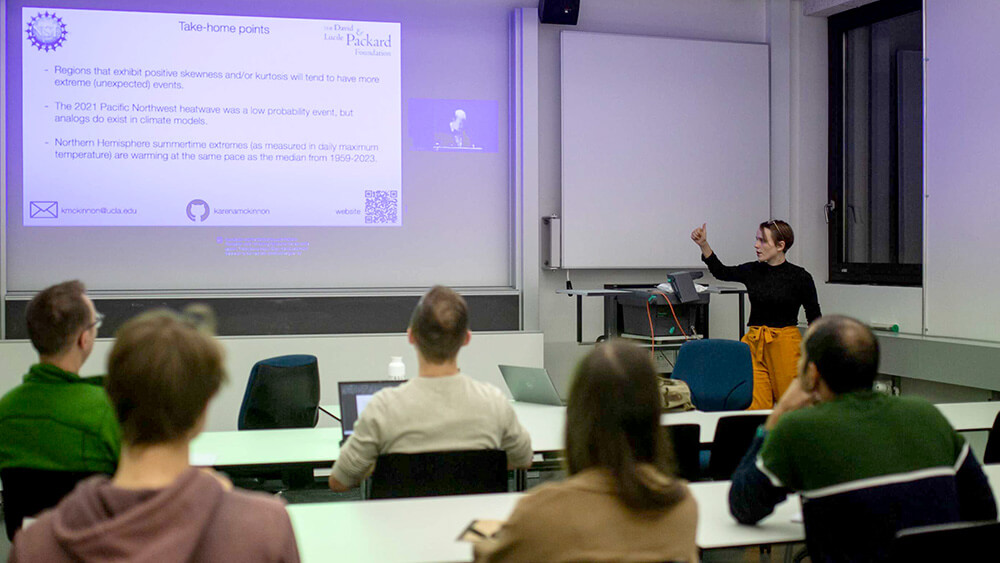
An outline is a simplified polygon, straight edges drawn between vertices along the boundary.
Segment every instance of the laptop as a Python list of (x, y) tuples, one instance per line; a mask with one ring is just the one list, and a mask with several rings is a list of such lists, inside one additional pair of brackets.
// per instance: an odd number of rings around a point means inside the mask
[(562, 406), (566, 403), (560, 396), (545, 368), (538, 368), (504, 365), (498, 365), (502, 375), (515, 401)]
[(383, 381), (343, 381), (338, 383), (339, 399), (341, 414), (341, 424), (343, 436), (341, 442), (341, 446), (354, 431), (354, 426), (359, 416), (377, 391), (389, 387), (396, 387), (407, 380), (385, 380)]

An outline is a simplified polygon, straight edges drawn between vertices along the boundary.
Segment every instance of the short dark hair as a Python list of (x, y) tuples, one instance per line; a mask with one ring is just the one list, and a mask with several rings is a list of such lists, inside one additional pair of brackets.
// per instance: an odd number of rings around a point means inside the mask
[[(673, 454), (669, 439), (661, 422), (661, 401), (654, 366), (646, 351), (619, 339), (596, 346), (577, 366), (568, 401), (566, 428), (566, 464), (570, 476), (591, 467), (607, 469), (613, 475), (618, 497), (629, 507), (636, 510), (664, 509), (680, 501), (686, 495), (677, 480), (664, 478), (673, 474)], [(661, 475), (641, 469), (644, 464), (658, 470)]]
[(792, 246), (794, 242), (794, 231), (788, 223), (782, 220), (770, 220), (761, 223), (759, 227), (762, 231), (766, 231), (770, 232), (772, 240), (775, 245), (779, 242), (784, 242), (785, 244), (783, 251), (787, 252)]
[(65, 351), (70, 347), (76, 336), (93, 322), (91, 310), (85, 299), (86, 288), (83, 283), (77, 280), (72, 280), (49, 287), (37, 294), (28, 304), (26, 311), (26, 322), (30, 339), (34, 348), (42, 355), (49, 356), (58, 354)]
[(221, 348), (208, 331), (199, 328), (193, 319), (167, 310), (154, 310), (127, 321), (119, 330), (109, 358), (105, 388), (115, 408), (125, 443), (133, 446), (166, 443), (181, 438), (193, 428), (209, 402), (226, 378)]
[(443, 363), (454, 359), (464, 343), (468, 328), (468, 309), (464, 298), (450, 288), (438, 285), (431, 288), (419, 301), (414, 311), (409, 325), (419, 351), (424, 359), (433, 363)]
[(835, 394), (871, 389), (878, 372), (879, 350), (877, 339), (872, 331), (860, 321), (849, 317), (837, 315), (826, 315), (815, 321), (808, 329), (803, 347), (806, 362), (815, 364), (821, 378)]

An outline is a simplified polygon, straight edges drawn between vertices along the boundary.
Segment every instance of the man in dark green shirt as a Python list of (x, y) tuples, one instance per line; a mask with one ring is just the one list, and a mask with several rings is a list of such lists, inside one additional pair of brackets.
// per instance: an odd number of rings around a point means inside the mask
[(69, 281), (47, 288), (32, 299), (27, 308), (27, 325), (30, 338), (39, 355), (39, 363), (32, 366), (24, 378), (24, 382), (0, 398), (0, 469), (23, 468), (79, 472), (114, 473), (120, 453), (120, 432), (113, 408), (103, 388), (92, 380), (81, 378), (77, 373), (91, 353), (102, 317), (86, 294), (84, 285), (78, 281)]
[(840, 316), (825, 316), (811, 324), (804, 341), (799, 374), (769, 416), (731, 480), (730, 511), (740, 523), (754, 524), (766, 516), (793, 491), (800, 494), (809, 555), (812, 561), (880, 561), (888, 559), (895, 534), (902, 529), (965, 521), (996, 520), (997, 509), (991, 487), (969, 446), (934, 406), (918, 398), (886, 396), (871, 390), (878, 368), (878, 341), (869, 328), (856, 320)]

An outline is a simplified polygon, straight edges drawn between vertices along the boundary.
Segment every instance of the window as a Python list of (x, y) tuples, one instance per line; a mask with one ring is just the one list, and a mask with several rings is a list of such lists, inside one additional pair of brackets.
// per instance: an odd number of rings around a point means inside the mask
[(923, 209), (922, 156), (923, 66), (921, 1), (882, 1), (833, 16), (829, 19), (830, 94), (829, 99), (829, 200), (825, 210), (829, 228), (830, 282), (869, 283), (889, 285), (921, 285), (922, 264), (922, 223)]

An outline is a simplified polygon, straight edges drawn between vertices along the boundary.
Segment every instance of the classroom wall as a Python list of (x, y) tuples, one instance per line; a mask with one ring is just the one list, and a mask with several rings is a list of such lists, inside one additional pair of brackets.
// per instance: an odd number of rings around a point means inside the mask
[[(586, 0), (581, 3), (580, 20), (575, 30), (694, 39), (767, 43), (767, 2), (759, 0)], [(560, 213), (561, 181), (559, 38), (560, 26), (542, 25), (539, 34), (539, 211), (541, 216)], [(545, 364), (557, 384), (565, 388), (574, 365), (592, 346), (576, 344), (576, 318), (575, 299), (554, 292), (565, 287), (567, 271), (546, 271), (541, 274), (539, 296), (540, 327), (545, 336)], [(582, 270), (568, 272), (575, 288), (600, 288), (606, 283), (639, 283), (665, 280), (666, 270)], [(710, 325), (713, 337), (738, 338), (736, 296), (714, 296), (710, 311)], [(584, 341), (592, 343), (603, 332), (603, 304), (600, 298), (584, 299)], [(645, 241), (622, 241), (622, 244), (676, 244), (688, 246), (694, 256), (699, 251), (690, 240), (665, 241), (653, 231)], [(747, 233), (747, 260), (752, 258), (753, 233)], [(692, 228), (698, 220), (691, 217)]]
[[(385, 379), (390, 356), (402, 355), (409, 379), (417, 375), (417, 362), (414, 348), (408, 344), (405, 334), (387, 335), (346, 335), (295, 337), (224, 337), (219, 339), (225, 351), (228, 380), (210, 405), (206, 431), (235, 430), (240, 407), (250, 371), (254, 363), (264, 358), (287, 354), (312, 354), (318, 357), (321, 381), (321, 404), (338, 404), (337, 381)], [(476, 379), (490, 383), (506, 391), (497, 366), (500, 362), (541, 368), (543, 359), (542, 334), (535, 332), (483, 332), (474, 334), (469, 345), (460, 352), (458, 364), (461, 370)], [(20, 383), (29, 366), (37, 361), (37, 355), (27, 340), (7, 340), (0, 342), (0, 395)], [(113, 339), (99, 339), (90, 357), (81, 370), (82, 375), (96, 375), (106, 373), (106, 359), (113, 343)], [(319, 426), (329, 426), (331, 421), (321, 412)]]

